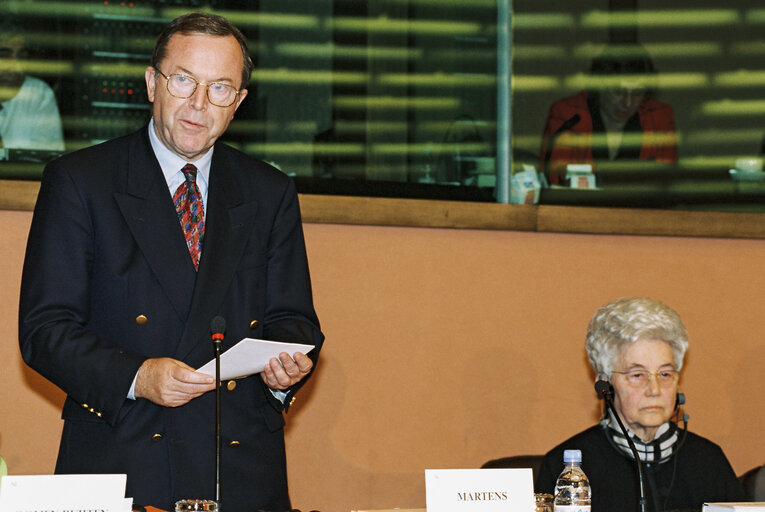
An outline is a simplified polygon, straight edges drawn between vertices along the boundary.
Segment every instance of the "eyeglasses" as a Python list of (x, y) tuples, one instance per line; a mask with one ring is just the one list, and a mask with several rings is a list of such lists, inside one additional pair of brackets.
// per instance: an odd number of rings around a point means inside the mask
[(218, 82), (204, 83), (198, 81), (192, 77), (182, 74), (172, 74), (168, 76), (161, 72), (159, 69), (155, 68), (157, 72), (166, 79), (166, 86), (169, 93), (173, 96), (180, 99), (186, 99), (193, 95), (200, 84), (206, 87), (206, 95), (211, 104), (221, 107), (227, 107), (233, 104), (241, 92), (230, 85)]
[(634, 388), (642, 388), (648, 385), (650, 376), (653, 376), (661, 387), (665, 388), (670, 387), (676, 383), (679, 376), (679, 371), (672, 369), (668, 369), (666, 370), (660, 370), (656, 372), (650, 372), (646, 370), (634, 370), (627, 372), (612, 371), (612, 373), (624, 375), (628, 385)]

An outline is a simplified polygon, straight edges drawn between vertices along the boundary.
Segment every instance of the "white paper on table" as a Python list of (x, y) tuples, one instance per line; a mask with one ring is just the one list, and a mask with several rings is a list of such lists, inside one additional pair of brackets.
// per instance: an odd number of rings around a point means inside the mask
[[(305, 354), (314, 349), (314, 345), (281, 342), (248, 338), (245, 338), (221, 354), (220, 363), (221, 380), (240, 378), (262, 372), (268, 361), (283, 352), (292, 355), (297, 352)], [(215, 359), (213, 359), (195, 371), (215, 377)]]
[(703, 506), (703, 512), (732, 512), (736, 511), (757, 512), (761, 512), (765, 511), (765, 502), (744, 502), (734, 503), (730, 502), (726, 503), (705, 503)]
[(132, 510), (132, 498), (125, 498), (126, 474), (84, 474), (82, 475), (10, 475), (3, 477), (0, 486), (0, 509), (13, 512), (17, 511), (42, 510), (56, 511), (71, 510), (103, 510), (109, 512), (128, 512)]

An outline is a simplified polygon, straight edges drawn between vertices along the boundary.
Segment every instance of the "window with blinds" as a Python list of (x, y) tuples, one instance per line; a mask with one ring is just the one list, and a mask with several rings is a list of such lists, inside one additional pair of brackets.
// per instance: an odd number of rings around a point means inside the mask
[[(301, 191), (342, 194), (463, 198), (492, 201), (495, 182), (496, 117), (497, 7), (495, 0), (387, 0), (362, 2), (353, 0), (165, 1), (11, 1), (0, 3), (0, 16), (8, 17), (23, 35), (28, 54), (20, 63), (26, 73), (42, 78), (56, 92), (67, 152), (141, 128), (151, 115), (142, 78), (157, 35), (168, 21), (189, 10), (202, 9), (226, 16), (246, 34), (255, 64), (249, 94), (223, 140), (254, 156), (267, 161), (294, 177)], [(38, 177), (41, 166), (33, 163), (56, 155), (33, 147), (6, 146), (3, 177)]]
[[(191, 10), (208, 10), (228, 17), (247, 35), (255, 65), (249, 93), (223, 140), (249, 154), (269, 162), (293, 177), (303, 193), (423, 198), (578, 205), (759, 211), (765, 201), (765, 175), (762, 158), (765, 127), (765, 35), (765, 9), (744, 0), (697, 0), (670, 5), (658, 0), (469, 0), (208, 0), (5, 0), (0, 3), (0, 178), (39, 179), (43, 164), (52, 157), (139, 129), (150, 117), (143, 76), (158, 32), (173, 18)], [(45, 120), (39, 128), (24, 129), (10, 121), (19, 73), (35, 78), (57, 107), (58, 121), (49, 113), (26, 117)]]

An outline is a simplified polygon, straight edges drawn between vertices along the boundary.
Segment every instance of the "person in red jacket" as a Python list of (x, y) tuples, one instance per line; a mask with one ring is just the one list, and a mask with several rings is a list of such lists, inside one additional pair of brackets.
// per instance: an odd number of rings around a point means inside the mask
[(635, 160), (672, 163), (677, 161), (677, 153), (674, 116), (671, 106), (654, 99), (654, 91), (649, 87), (655, 75), (655, 69), (648, 53), (639, 44), (611, 45), (598, 57), (593, 60), (590, 71), (592, 86), (587, 90), (555, 102), (550, 108), (543, 132), (540, 166), (551, 184), (566, 184), (566, 164), (591, 164), (595, 172), (598, 162), (620, 160)]

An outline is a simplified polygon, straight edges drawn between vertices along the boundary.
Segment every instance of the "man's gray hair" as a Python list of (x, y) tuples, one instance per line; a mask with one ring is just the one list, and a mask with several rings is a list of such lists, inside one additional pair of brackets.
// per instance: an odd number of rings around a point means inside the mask
[(242, 53), (242, 64), (240, 89), (247, 88), (254, 65), (250, 56), (245, 35), (226, 18), (213, 14), (197, 12), (193, 12), (181, 16), (173, 20), (163, 31), (158, 38), (152, 56), (151, 64), (156, 70), (160, 70), (159, 66), (166, 56), (167, 47), (173, 35), (177, 33), (186, 34), (202, 34), (216, 36), (233, 36), (239, 45)]

